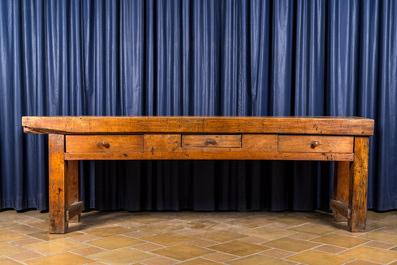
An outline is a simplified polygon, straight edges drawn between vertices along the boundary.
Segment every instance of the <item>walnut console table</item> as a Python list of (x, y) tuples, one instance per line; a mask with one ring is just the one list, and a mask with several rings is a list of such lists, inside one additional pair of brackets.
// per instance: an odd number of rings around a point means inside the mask
[(90, 117), (22, 117), (22, 123), (25, 133), (49, 134), (49, 197), (50, 233), (67, 233), (69, 222), (79, 222), (83, 204), (79, 197), (78, 160), (256, 160), (294, 160), (317, 161), (337, 161), (335, 171), (333, 199), (330, 203), (336, 221), (348, 221), (349, 231), (365, 231), (366, 226), (369, 136), (373, 135), (374, 120), (357, 117), (307, 117), (303, 118), (293, 117)]

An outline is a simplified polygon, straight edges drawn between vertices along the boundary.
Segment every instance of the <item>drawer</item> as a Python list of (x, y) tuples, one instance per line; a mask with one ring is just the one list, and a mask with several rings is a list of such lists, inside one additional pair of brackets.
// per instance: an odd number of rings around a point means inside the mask
[(66, 138), (66, 152), (71, 153), (81, 153), (104, 152), (143, 152), (143, 135), (93, 135), (89, 136), (73, 135), (67, 135)]
[(182, 135), (182, 147), (202, 147), (223, 148), (241, 148), (241, 135)]
[(339, 153), (353, 153), (353, 137), (335, 136), (318, 136), (284, 135), (279, 135), (278, 140), (278, 152), (304, 152)]

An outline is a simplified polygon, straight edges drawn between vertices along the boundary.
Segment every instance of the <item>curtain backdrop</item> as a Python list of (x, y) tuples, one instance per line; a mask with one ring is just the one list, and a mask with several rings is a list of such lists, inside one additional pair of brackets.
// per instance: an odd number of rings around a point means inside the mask
[[(32, 1), (2, 0), (0, 6), (0, 209), (11, 208), (18, 210), (33, 208), (48, 209), (47, 135), (23, 135), (20, 117), (31, 115), (116, 115), (125, 116), (157, 115), (208, 116), (361, 116), (375, 119), (375, 136), (370, 139), (370, 153), (368, 207), (377, 210), (397, 210), (397, 1), (377, 0), (249, 1), (167, 1), (163, 0), (131, 1)], [(82, 194), (88, 208), (139, 210), (178, 210), (183, 209), (206, 210), (300, 210), (329, 209), (329, 200), (332, 195), (333, 163), (320, 162), (242, 161), (119, 161), (101, 162), (81, 162)]]

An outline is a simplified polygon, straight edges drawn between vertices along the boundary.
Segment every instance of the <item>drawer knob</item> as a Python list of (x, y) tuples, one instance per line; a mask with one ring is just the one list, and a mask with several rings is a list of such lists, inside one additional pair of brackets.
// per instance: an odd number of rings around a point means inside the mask
[(109, 148), (110, 147), (109, 143), (105, 142), (102, 142), (102, 146), (106, 147), (104, 148)]
[(215, 145), (216, 143), (217, 142), (213, 139), (207, 139), (206, 142), (208, 145)]
[(311, 144), (311, 148), (313, 148), (313, 149), (318, 146), (320, 145), (319, 141), (312, 141)]

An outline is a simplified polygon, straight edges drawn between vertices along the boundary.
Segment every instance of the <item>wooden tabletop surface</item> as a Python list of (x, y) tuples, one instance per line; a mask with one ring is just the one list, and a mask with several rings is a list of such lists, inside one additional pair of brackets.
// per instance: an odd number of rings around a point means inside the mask
[(356, 117), (223, 117), (208, 117), (186, 116), (162, 117), (158, 116), (154, 117), (142, 116), (138, 117), (92, 116), (26, 116), (22, 118), (22, 124), (25, 133), (54, 134), (129, 134), (152, 133), (222, 133), (226, 134), (247, 133), (303, 134), (346, 135), (355, 135), (368, 136), (373, 135), (374, 127), (374, 120), (366, 118)]

